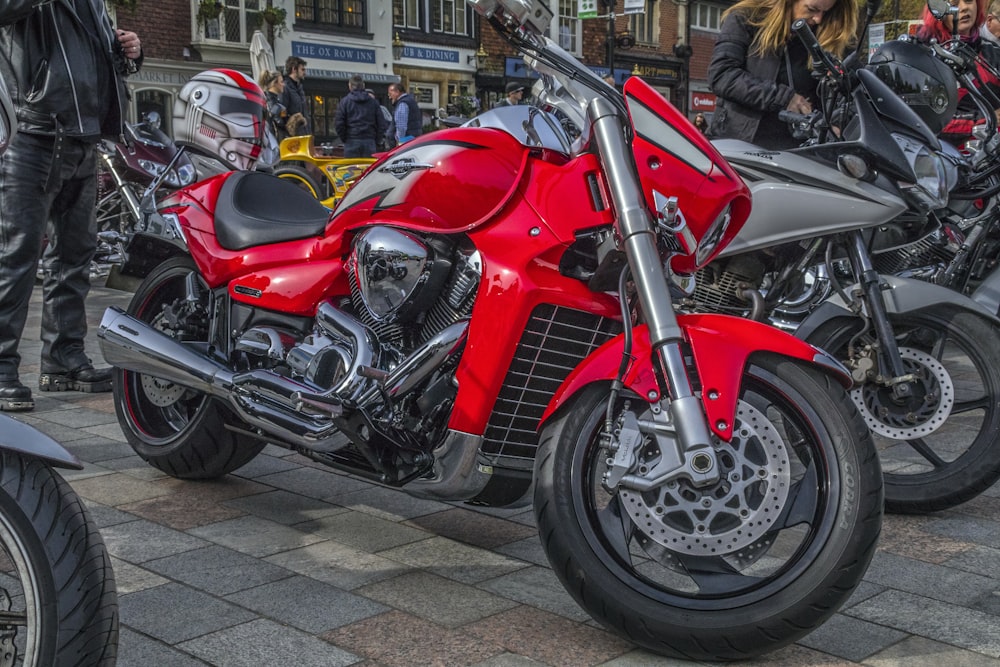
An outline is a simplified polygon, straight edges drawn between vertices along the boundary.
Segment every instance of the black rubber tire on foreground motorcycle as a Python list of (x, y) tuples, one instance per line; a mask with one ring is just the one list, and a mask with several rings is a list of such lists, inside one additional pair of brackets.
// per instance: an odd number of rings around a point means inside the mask
[(65, 480), (45, 463), (3, 450), (0, 454), (0, 543), (9, 565), (15, 567), (4, 576), (18, 579), (25, 596), (17, 598), (19, 611), (27, 612), (27, 625), (17, 628), (18, 634), (33, 634), (37, 655), (21, 654), (25, 667), (72, 666), (113, 666), (116, 661), (118, 638), (118, 601), (111, 561), (97, 527), (82, 502)]
[[(148, 399), (140, 374), (116, 368), (114, 372), (113, 395), (118, 420), (129, 443), (139, 456), (153, 466), (171, 476), (183, 479), (208, 479), (220, 477), (241, 467), (254, 458), (267, 445), (264, 441), (231, 431), (225, 425), (242, 425), (236, 415), (218, 399), (188, 390), (170, 405), (158, 406)], [(167, 260), (152, 270), (136, 291), (128, 308), (129, 314), (146, 323), (154, 322), (160, 314), (163, 306), (184, 298), (186, 277), (196, 267), (188, 256), (179, 256)], [(173, 385), (160, 381), (168, 389)]]
[(274, 167), (274, 175), (294, 183), (298, 186), (307, 191), (316, 199), (322, 201), (329, 196), (313, 176), (304, 169), (300, 167), (289, 165), (281, 165), (280, 163)]
[[(906, 316), (891, 315), (890, 319), (897, 337), (908, 328), (920, 331), (943, 332), (963, 345), (971, 356), (990, 394), (980, 401), (987, 415), (975, 440), (962, 455), (929, 473), (897, 474), (883, 468), (887, 512), (921, 514), (947, 509), (971, 500), (1000, 479), (1000, 329), (976, 313), (959, 310), (951, 306), (945, 305)], [(857, 321), (834, 327), (811, 336), (809, 342), (828, 351), (839, 359), (845, 359), (847, 343), (857, 333)]]
[(542, 543), (554, 571), (575, 600), (603, 625), (649, 651), (691, 660), (743, 660), (793, 642), (819, 626), (838, 609), (862, 579), (875, 549), (881, 525), (881, 476), (870, 434), (843, 388), (822, 372), (773, 355), (756, 355), (744, 375), (741, 396), (751, 387), (782, 399), (820, 435), (819, 452), (813, 437), (809, 456), (821, 466), (836, 465), (817, 471), (819, 479), (845, 480), (829, 483), (829, 493), (816, 493), (823, 507), (809, 517), (818, 523), (821, 535), (793, 553), (794, 561), (755, 588), (752, 583), (728, 598), (719, 591), (698, 597), (664, 589), (645, 576), (614, 553), (617, 538), (604, 532), (592, 502), (586, 504), (590, 458), (607, 454), (595, 445), (605, 414), (608, 388), (595, 385), (581, 392), (543, 429), (536, 466), (535, 511)]

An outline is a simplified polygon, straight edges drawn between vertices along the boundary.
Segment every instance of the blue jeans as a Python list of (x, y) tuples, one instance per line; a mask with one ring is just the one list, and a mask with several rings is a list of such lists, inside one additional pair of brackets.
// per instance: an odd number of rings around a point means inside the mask
[[(0, 162), (0, 380), (17, 380), (20, 358), (18, 347), (26, 321), (30, 297), (36, 278), (36, 267), (40, 254), (44, 271), (41, 334), (42, 343), (41, 372), (64, 372), (73, 370), (89, 362), (84, 350), (87, 327), (84, 303), (90, 288), (90, 266), (96, 247), (96, 161), (94, 145), (67, 138), (48, 191), (46, 185), (52, 163), (54, 138), (18, 132)], [(48, 225), (48, 238), (43, 252), (42, 245)]]
[(376, 150), (376, 143), (374, 139), (348, 139), (344, 144), (344, 156), (348, 158), (366, 158), (371, 157)]

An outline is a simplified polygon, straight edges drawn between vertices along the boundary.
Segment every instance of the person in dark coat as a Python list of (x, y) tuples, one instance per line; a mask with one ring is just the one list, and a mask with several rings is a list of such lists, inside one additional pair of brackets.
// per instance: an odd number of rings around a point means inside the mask
[(306, 128), (302, 134), (310, 134), (312, 128), (308, 121), (309, 116), (307, 104), (307, 99), (303, 84), (306, 74), (306, 61), (296, 56), (289, 56), (285, 62), (284, 87), (280, 99), (281, 103), (285, 108), (289, 117), (300, 112), (306, 120)]
[(344, 143), (344, 156), (348, 158), (361, 157), (371, 157), (377, 148), (378, 141), (385, 136), (387, 124), (381, 112), (380, 105), (365, 89), (365, 83), (361, 75), (353, 75), (349, 82), (349, 93), (339, 102), (334, 119), (334, 129)]
[(824, 50), (842, 57), (853, 40), (857, 25), (857, 9), (853, 0), (742, 0), (725, 11), (708, 70), (709, 84), (718, 98), (709, 131), (711, 138), (737, 138), (774, 150), (786, 149), (798, 145), (785, 122), (779, 120), (778, 113), (783, 110), (804, 114), (811, 113), (815, 102), (816, 80), (811, 76), (806, 49), (791, 31), (792, 22), (801, 18), (810, 24)]

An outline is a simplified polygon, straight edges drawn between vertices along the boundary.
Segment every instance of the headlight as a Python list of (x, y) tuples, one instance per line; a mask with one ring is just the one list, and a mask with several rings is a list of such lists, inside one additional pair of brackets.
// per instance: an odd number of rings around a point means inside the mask
[(954, 165), (921, 143), (899, 134), (892, 135), (904, 154), (915, 178), (915, 183), (900, 182), (899, 186), (908, 199), (917, 203), (927, 210), (941, 208), (948, 202), (949, 183), (954, 183), (957, 178), (957, 171), (953, 174), (949, 173), (956, 169)]

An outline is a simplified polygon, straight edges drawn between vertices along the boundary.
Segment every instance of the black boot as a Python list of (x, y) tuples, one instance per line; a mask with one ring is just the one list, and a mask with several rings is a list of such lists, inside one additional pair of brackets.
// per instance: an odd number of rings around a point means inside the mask
[(89, 393), (98, 393), (111, 391), (112, 385), (112, 368), (95, 369), (92, 365), (87, 364), (69, 372), (52, 373), (42, 372), (39, 377), (39, 390), (44, 391), (79, 391)]
[(31, 390), (17, 380), (9, 380), (7, 381), (0, 381), (0, 410), (12, 412), (19, 411), (32, 411), (35, 405), (32, 397)]

